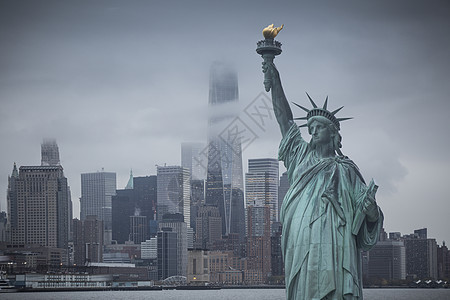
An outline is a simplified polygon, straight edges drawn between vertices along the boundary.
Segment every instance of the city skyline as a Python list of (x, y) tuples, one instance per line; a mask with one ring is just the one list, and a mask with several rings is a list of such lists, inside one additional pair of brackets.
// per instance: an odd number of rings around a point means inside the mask
[[(79, 211), (80, 174), (104, 169), (117, 174), (117, 189), (125, 187), (131, 167), (136, 176), (156, 175), (156, 165), (180, 165), (180, 143), (190, 141), (206, 142), (208, 83), (209, 65), (216, 60), (230, 60), (238, 69), (241, 107), (237, 108), (245, 118), (245, 110), (263, 91), (260, 57), (255, 52), (256, 42), (262, 38), (261, 31), (267, 24), (286, 25), (277, 38), (283, 45), (283, 53), (274, 60), (281, 74), (288, 100), (307, 106), (306, 90), (318, 103), (328, 95), (331, 110), (344, 105), (345, 114), (355, 118), (342, 125), (343, 152), (359, 165), (367, 182), (373, 177), (380, 186), (377, 199), (384, 212), (386, 231), (410, 232), (415, 228), (429, 227), (429, 236), (449, 242), (447, 211), (450, 207), (445, 187), (446, 172), (450, 164), (447, 151), (449, 145), (448, 128), (445, 122), (449, 111), (449, 70), (448, 49), (450, 45), (448, 3), (441, 1), (427, 3), (416, 1), (381, 1), (366, 3), (351, 1), (281, 5), (275, 10), (267, 10), (272, 2), (244, 3), (219, 3), (217, 8), (196, 2), (191, 4), (179, 2), (176, 10), (169, 4), (152, 5), (132, 2), (60, 3), (41, 1), (37, 3), (17, 1), (9, 3), (2, 2), (0, 12), (0, 65), (0, 139), (5, 142), (1, 150), (0, 169), (2, 173), (0, 203), (2, 211), (6, 209), (7, 176), (11, 174), (14, 161), (18, 166), (39, 165), (39, 148), (44, 138), (56, 138), (59, 147), (60, 161), (71, 188), (75, 217)], [(249, 158), (276, 157), (280, 136), (276, 122), (268, 119), (263, 129), (243, 118), (258, 137), (243, 150), (244, 165)], [(302, 116), (302, 112), (293, 107), (294, 116)], [(238, 20), (231, 24), (230, 14)]]

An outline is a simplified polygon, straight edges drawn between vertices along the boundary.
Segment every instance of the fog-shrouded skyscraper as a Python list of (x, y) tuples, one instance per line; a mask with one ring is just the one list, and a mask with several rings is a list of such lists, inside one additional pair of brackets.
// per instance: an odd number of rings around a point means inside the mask
[(104, 244), (106, 245), (111, 244), (112, 236), (112, 198), (116, 193), (116, 173), (101, 171), (103, 172), (87, 173), (81, 174), (81, 182), (80, 215), (81, 221), (85, 220), (87, 216), (97, 216), (98, 219), (103, 222), (104, 230)]
[(259, 159), (248, 159), (248, 172), (246, 175), (246, 200), (248, 206), (270, 206), (270, 223), (272, 224), (278, 221), (278, 198), (279, 176), (279, 163), (277, 159), (271, 158), (263, 158)]
[(206, 180), (206, 165), (203, 164), (204, 158), (204, 152), (206, 144), (201, 143), (189, 142), (181, 143), (181, 163), (182, 167), (189, 169), (191, 176), (191, 180)]
[(183, 215), (185, 224), (190, 224), (190, 177), (189, 170), (180, 166), (157, 166), (157, 219), (158, 221), (162, 220), (164, 215), (169, 213), (174, 214), (178, 213)]
[(70, 191), (68, 181), (63, 172), (63, 168), (59, 163), (58, 147), (55, 140), (45, 141), (42, 145), (41, 166), (21, 166), (18, 171), (15, 162), (12, 173), (8, 178), (7, 203), (8, 207), (7, 230), (9, 242), (14, 245), (34, 244), (68, 250), (72, 219), (72, 207)]
[(55, 139), (44, 139), (43, 143), (41, 145), (41, 166), (55, 166), (60, 165), (59, 150), (58, 146)]
[(208, 141), (208, 155), (205, 204), (210, 205), (214, 205), (218, 207), (222, 221), (222, 231), (223, 235), (234, 234), (238, 234), (241, 241), (245, 239), (245, 227), (243, 181), (242, 156), (241, 141), (232, 122), (238, 115), (238, 79), (236, 71), (231, 67), (224, 63), (216, 62), (211, 66), (210, 75), (209, 102)]

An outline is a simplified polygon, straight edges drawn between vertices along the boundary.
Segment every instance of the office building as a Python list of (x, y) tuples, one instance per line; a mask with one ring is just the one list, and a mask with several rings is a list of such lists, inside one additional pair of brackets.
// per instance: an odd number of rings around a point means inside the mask
[(136, 244), (139, 244), (144, 241), (148, 238), (149, 224), (146, 216), (136, 215), (128, 217), (130, 218), (130, 241), (132, 241)]
[(177, 233), (172, 231), (172, 228), (161, 228), (161, 231), (157, 233), (157, 255), (158, 277), (159, 280), (163, 280), (171, 276), (179, 275), (178, 269), (177, 254), (178, 250), (177, 243)]
[(165, 214), (175, 214), (177, 213), (182, 214), (186, 223), (190, 225), (190, 177), (189, 170), (180, 166), (157, 166), (157, 217), (158, 221), (162, 220)]
[(386, 240), (384, 241), (380, 241), (368, 252), (368, 278), (377, 279), (382, 279), (390, 281), (395, 280), (402, 280), (406, 279), (406, 256), (405, 247), (403, 241)]
[(116, 193), (116, 173), (101, 171), (103, 172), (87, 173), (81, 174), (81, 187), (80, 210), (81, 221), (83, 221), (89, 216), (95, 216), (103, 222), (104, 230), (104, 244), (107, 245), (111, 243), (112, 237), (112, 198)]
[(444, 241), (442, 246), (438, 246), (437, 253), (437, 273), (438, 279), (441, 279), (450, 278), (450, 251), (446, 245)]
[(135, 202), (135, 194), (133, 189), (125, 189), (121, 190), (116, 190), (116, 194), (112, 198), (112, 240), (119, 244), (123, 244), (127, 241), (131, 240), (130, 233), (130, 216), (134, 216), (136, 207)]
[(15, 163), (11, 174), (8, 179), (8, 185), (7, 198), (8, 206), (7, 229), (10, 242), (14, 245), (35, 244), (42, 246), (54, 247), (63, 249), (67, 251), (70, 231), (71, 215), (71, 209), (70, 192), (67, 180), (64, 176), (62, 166), (21, 166), (18, 172)]
[[(152, 235), (151, 230), (151, 224), (156, 218), (157, 184), (157, 180), (155, 175), (150, 176), (130, 178), (126, 188), (122, 190), (117, 190), (116, 195), (112, 197), (112, 239), (116, 241), (117, 243), (122, 244), (129, 240), (139, 243), (156, 235), (156, 229)], [(142, 227), (141, 233), (145, 234), (145, 236), (139, 239), (135, 239), (136, 235), (131, 232), (132, 227), (130, 221), (133, 216), (145, 217), (145, 228)]]
[(81, 266), (94, 262), (103, 262), (103, 222), (99, 220), (96, 216), (86, 216), (86, 219), (83, 221), (76, 219), (73, 220), (73, 233), (74, 255), (74, 264)]
[(424, 229), (415, 230), (413, 234), (403, 236), (406, 252), (406, 271), (408, 278), (427, 279), (437, 279), (437, 244), (435, 239), (427, 238), (427, 231), (425, 227)]
[(205, 181), (203, 180), (191, 180), (191, 195), (190, 216), (190, 226), (193, 230), (195, 234), (196, 230), (196, 219), (198, 215), (198, 211), (201, 206), (204, 205), (205, 195)]
[(242, 155), (241, 140), (237, 133), (236, 126), (232, 125), (238, 114), (238, 81), (237, 74), (234, 69), (223, 63), (216, 62), (211, 66), (210, 75), (209, 102), (208, 141), (208, 150), (207, 175), (205, 193), (206, 191), (205, 202), (209, 205), (214, 205), (218, 207), (222, 221), (222, 235), (237, 234), (242, 243), (245, 238), (245, 223), (243, 183)]
[(267, 158), (260, 159), (248, 159), (248, 172), (246, 175), (246, 198), (247, 206), (270, 206), (270, 220), (271, 226), (274, 222), (278, 222), (278, 205), (279, 167), (279, 163), (277, 159)]
[(159, 229), (161, 232), (165, 228), (170, 228), (172, 232), (177, 233), (177, 247), (176, 245), (177, 253), (176, 251), (177, 259), (177, 268), (176, 275), (186, 276), (187, 269), (187, 262), (188, 240), (187, 225), (184, 221), (183, 215), (178, 213), (174, 214), (165, 214), (162, 220), (158, 222)]
[(208, 249), (212, 249), (213, 244), (217, 241), (221, 239), (222, 235), (222, 222), (220, 214), (218, 209), (216, 206), (208, 205), (203, 205), (199, 207), (198, 214), (196, 220), (196, 229), (195, 248), (207, 250)]
[(246, 277), (247, 281), (254, 284), (267, 282), (271, 272), (271, 247), (270, 224), (270, 208), (267, 204), (266, 206), (248, 206), (247, 209), (248, 227), (247, 248), (247, 257), (248, 261), (247, 264), (248, 278)]
[(141, 259), (157, 259), (157, 237), (153, 237), (148, 240), (141, 242)]

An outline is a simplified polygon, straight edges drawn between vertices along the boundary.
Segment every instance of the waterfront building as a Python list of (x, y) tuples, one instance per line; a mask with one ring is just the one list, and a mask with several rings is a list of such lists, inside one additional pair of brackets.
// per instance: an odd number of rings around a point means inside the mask
[(406, 256), (405, 247), (403, 241), (389, 240), (385, 240), (383, 241), (379, 241), (368, 253), (368, 273), (367, 275), (369, 279), (382, 279), (390, 281), (395, 280), (402, 280), (406, 279)]
[(217, 206), (222, 220), (222, 235), (238, 234), (240, 241), (244, 243), (245, 237), (245, 229), (242, 156), (241, 140), (238, 135), (236, 127), (232, 122), (238, 117), (238, 80), (236, 71), (227, 64), (216, 62), (211, 66), (210, 73), (209, 104), (208, 137), (207, 155), (208, 159), (207, 164), (207, 174), (205, 192), (205, 204)]
[(187, 266), (187, 253), (188, 249), (187, 224), (184, 222), (182, 214), (166, 214), (158, 224), (161, 232), (165, 228), (170, 228), (172, 232), (177, 234), (176, 256), (177, 264), (177, 275), (186, 276)]
[(12, 244), (4, 245), (0, 245), (0, 249), (9, 259), (13, 263), (11, 266), (11, 272), (16, 274), (39, 270), (54, 271), (60, 270), (61, 266), (67, 266), (68, 262), (67, 249), (39, 245), (37, 244), (26, 244), (16, 245)]
[(208, 256), (208, 251), (202, 250), (189, 250), (188, 253), (187, 279), (187, 284), (199, 284), (203, 285), (210, 282), (210, 278), (208, 264), (209, 254)]
[(444, 241), (442, 246), (438, 246), (437, 251), (437, 273), (438, 279), (450, 279), (450, 252), (446, 245)]
[(177, 242), (177, 233), (172, 231), (172, 228), (162, 228), (157, 234), (157, 255), (158, 277), (159, 280), (163, 280), (171, 276), (179, 275), (178, 268), (177, 255), (178, 251)]
[(259, 159), (248, 159), (248, 172), (246, 175), (246, 200), (247, 206), (270, 206), (270, 222), (271, 226), (274, 222), (278, 222), (278, 205), (279, 169), (279, 163), (277, 159), (269, 158), (263, 158)]
[(427, 231), (425, 227), (424, 229), (415, 230), (413, 234), (403, 236), (406, 252), (406, 273), (409, 278), (426, 279), (437, 279), (437, 244), (435, 239), (427, 238)]
[(190, 177), (189, 170), (180, 166), (157, 166), (157, 217), (158, 221), (162, 220), (165, 214), (175, 214), (177, 213), (182, 214), (184, 223), (190, 224)]
[(208, 264), (209, 268), (210, 282), (214, 283), (239, 285), (244, 283), (244, 275), (247, 271), (247, 259), (236, 256), (232, 251), (218, 250), (213, 251), (208, 251)]
[(111, 244), (112, 238), (112, 198), (116, 193), (116, 173), (101, 171), (103, 172), (87, 173), (81, 174), (81, 187), (80, 210), (81, 221), (83, 221), (89, 216), (97, 216), (97, 218), (103, 222), (104, 230), (103, 236), (105, 245)]

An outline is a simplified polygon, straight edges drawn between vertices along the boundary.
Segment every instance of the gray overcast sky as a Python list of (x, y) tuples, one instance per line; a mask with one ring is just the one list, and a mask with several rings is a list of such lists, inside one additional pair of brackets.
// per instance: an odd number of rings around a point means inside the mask
[[(270, 24), (286, 25), (277, 38), (283, 45), (283, 52), (276, 60), (288, 100), (307, 106), (306, 90), (320, 105), (329, 94), (329, 109), (345, 106), (338, 116), (355, 118), (342, 124), (343, 152), (355, 161), (368, 181), (373, 177), (380, 186), (377, 199), (384, 212), (386, 231), (400, 231), (405, 234), (422, 227), (428, 227), (429, 236), (450, 242), (448, 181), (450, 137), (448, 120), (450, 109), (450, 5), (448, 1), (383, 0), (379, 1), (317, 1), (292, 3), (278, 1), (0, 1), (0, 191), (1, 209), (6, 210), (7, 177), (11, 172), (14, 161), (19, 165), (40, 165), (40, 144), (44, 138), (56, 138), (63, 167), (71, 185), (75, 216), (79, 214), (80, 174), (103, 169), (117, 173), (118, 188), (125, 187), (131, 167), (135, 176), (156, 174), (156, 164), (180, 165), (180, 143), (187, 141), (206, 141), (209, 66), (215, 60), (231, 62), (238, 70), (241, 111), (263, 92), (260, 56), (255, 53), (256, 42), (262, 38), (261, 29)], [(245, 149), (243, 158), (276, 157), (280, 135), (276, 122), (272, 120), (263, 129), (252, 127), (258, 138)], [(304, 116), (301, 110), (293, 108), (295, 116)]]

